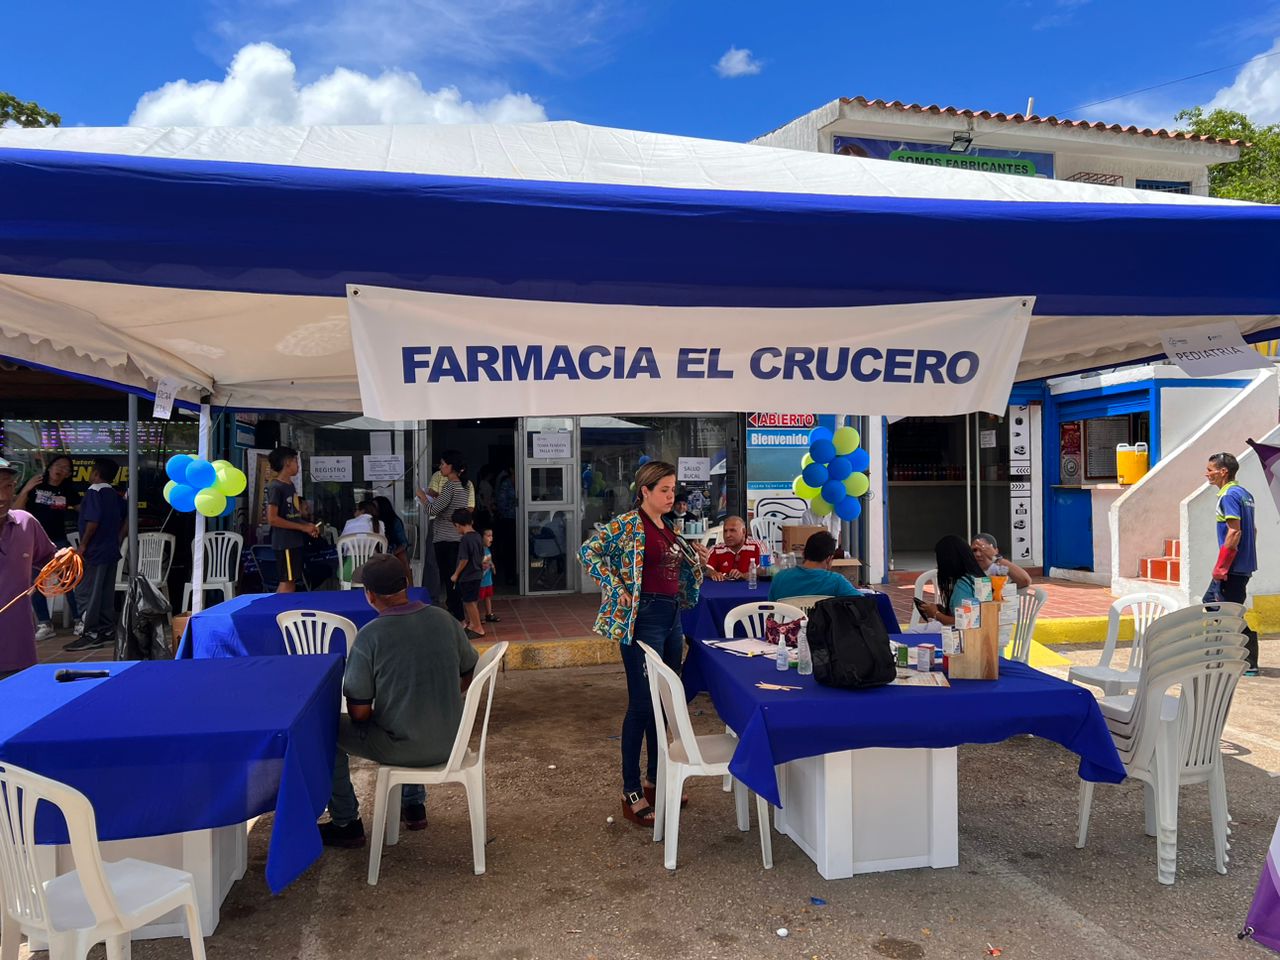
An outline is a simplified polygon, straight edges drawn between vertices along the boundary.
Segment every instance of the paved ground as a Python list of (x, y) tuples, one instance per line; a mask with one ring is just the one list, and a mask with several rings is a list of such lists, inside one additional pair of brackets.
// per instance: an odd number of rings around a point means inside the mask
[[(1228, 786), (1234, 833), (1230, 873), (1214, 873), (1205, 788), (1183, 789), (1178, 883), (1170, 889), (1155, 882), (1154, 842), (1143, 835), (1140, 786), (1098, 787), (1089, 847), (1074, 848), (1077, 784), (1074, 757), (1054, 744), (1030, 738), (960, 749), (960, 867), (909, 871), (825, 883), (791, 841), (774, 834), (776, 869), (761, 869), (756, 834), (736, 832), (731, 800), (715, 782), (694, 781), (682, 826), (679, 871), (668, 873), (648, 835), (618, 818), (617, 739), (624, 689), (619, 667), (510, 672), (500, 677), (489, 743), (490, 836), (488, 874), (472, 875), (466, 809), (459, 790), (442, 787), (429, 797), (430, 826), (386, 851), (379, 887), (366, 886), (367, 851), (331, 851), (280, 897), (271, 897), (262, 878), (271, 818), (262, 818), (251, 833), (249, 875), (230, 892), (219, 929), (207, 942), (209, 958), (329, 958), (422, 957), (479, 960), (727, 958), (959, 958), (981, 960), (990, 943), (1008, 960), (1030, 958), (1121, 960), (1263, 957), (1269, 953), (1234, 938), (1248, 907), (1279, 807), (1274, 776), (1280, 773), (1280, 737), (1273, 722), (1280, 704), (1280, 669), (1241, 684), (1227, 736)], [(136, 960), (189, 957), (180, 941), (135, 944)], [(1280, 638), (1263, 644), (1263, 663), (1280, 663)], [(356, 772), (357, 787), (366, 799), (373, 770), (364, 764)], [(705, 698), (696, 721), (710, 731), (717, 724)], [(1062, 652), (1086, 662), (1094, 653), (1076, 647)]]

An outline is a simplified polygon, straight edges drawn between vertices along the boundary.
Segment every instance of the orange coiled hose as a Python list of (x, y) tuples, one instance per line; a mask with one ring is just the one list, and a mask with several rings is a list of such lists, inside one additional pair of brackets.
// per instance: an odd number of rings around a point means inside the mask
[(74, 589), (82, 579), (84, 570), (82, 557), (72, 549), (63, 549), (43, 567), (32, 586), (14, 597), (0, 609), (0, 614), (14, 604), (29, 596), (37, 589), (45, 596), (50, 598), (68, 593)]

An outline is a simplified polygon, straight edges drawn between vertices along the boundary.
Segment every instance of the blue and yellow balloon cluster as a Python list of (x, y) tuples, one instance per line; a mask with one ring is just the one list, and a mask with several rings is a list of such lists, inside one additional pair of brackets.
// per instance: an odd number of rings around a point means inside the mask
[(869, 453), (859, 447), (860, 435), (852, 426), (841, 426), (833, 432), (826, 427), (818, 426), (811, 430), (809, 452), (801, 461), (802, 473), (793, 480), (792, 489), (796, 495), (810, 502), (810, 508), (817, 516), (826, 516), (834, 512), (841, 520), (852, 521), (859, 517), (862, 510), (859, 498), (868, 492), (870, 482), (866, 472), (870, 465)]
[(229, 516), (234, 512), (236, 505), (235, 497), (245, 489), (248, 482), (244, 472), (226, 460), (209, 461), (183, 454), (172, 456), (166, 463), (166, 472), (169, 478), (163, 490), (164, 499), (178, 512), (198, 512), (209, 518)]

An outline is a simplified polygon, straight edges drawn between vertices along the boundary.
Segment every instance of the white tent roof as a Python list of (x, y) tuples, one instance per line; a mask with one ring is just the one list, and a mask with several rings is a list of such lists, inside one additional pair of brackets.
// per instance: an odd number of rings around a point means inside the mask
[[(455, 126), (344, 126), (253, 128), (122, 128), (0, 129), (0, 162), (10, 150), (41, 150), (184, 161), (220, 161), (237, 164), (568, 184), (589, 184), (838, 197), (1138, 205), (1207, 209), (1223, 206), (1224, 201), (1057, 181), (977, 173), (555, 122), (538, 124)], [(340, 297), (147, 285), (143, 268), (136, 283), (68, 278), (76, 271), (41, 276), (0, 271), (0, 354), (74, 373), (153, 389), (162, 375), (179, 380), (186, 400), (209, 391), (217, 401), (243, 407), (361, 410), (345, 302)], [(1027, 338), (1021, 379), (1116, 363), (1157, 353), (1161, 331), (1206, 319), (1197, 317), (1071, 317), (1067, 324), (1052, 316), (1036, 316)], [(1245, 333), (1275, 326), (1274, 316), (1237, 317)], [(991, 270), (1002, 269), (997, 251), (990, 260)]]

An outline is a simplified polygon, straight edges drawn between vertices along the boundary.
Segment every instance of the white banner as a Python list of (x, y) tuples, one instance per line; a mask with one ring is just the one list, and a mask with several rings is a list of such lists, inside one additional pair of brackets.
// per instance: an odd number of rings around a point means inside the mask
[(1004, 412), (1028, 327), (1033, 297), (869, 307), (811, 308), (670, 307), (511, 300), (423, 293), (365, 286), (348, 286), (348, 309), (364, 414), (386, 420), (402, 420), (649, 412), (855, 409), (864, 415), (939, 416), (973, 411)]
[(1189, 376), (1202, 377), (1273, 366), (1272, 361), (1246, 344), (1235, 322), (1226, 321), (1194, 327), (1184, 327), (1162, 336), (1167, 356)]

